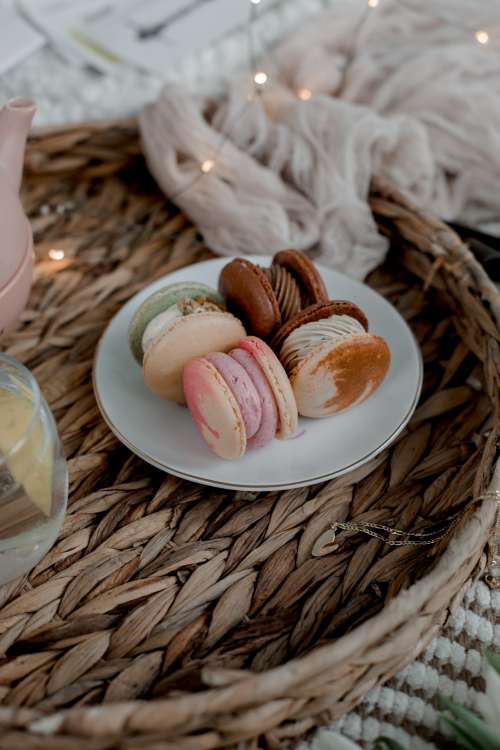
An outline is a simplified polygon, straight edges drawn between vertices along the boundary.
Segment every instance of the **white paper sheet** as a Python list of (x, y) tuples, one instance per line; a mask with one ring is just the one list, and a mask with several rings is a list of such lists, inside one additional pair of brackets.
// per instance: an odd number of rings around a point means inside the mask
[(4, 73), (43, 46), (45, 42), (44, 37), (22, 18), (16, 10), (8, 5), (4, 4), (0, 6), (0, 75)]
[(91, 20), (111, 4), (105, 0), (19, 0), (19, 4), (27, 18), (41, 31), (46, 35), (54, 49), (69, 61), (91, 66), (104, 73), (110, 72), (119, 62), (86, 44), (80, 36), (86, 20)]
[(249, 19), (250, 7), (249, 0), (171, 0), (167, 3), (157, 0), (149, 0), (148, 3), (131, 2), (109, 9), (83, 24), (83, 31), (88, 38), (120, 59), (128, 62), (139, 68), (164, 76), (170, 67), (182, 59), (210, 45)]
[(90, 64), (105, 74), (126, 64), (164, 77), (170, 66), (212, 44), (249, 20), (251, 5), (249, 0), (146, 0), (39, 0), (20, 0), (24, 12), (50, 39), (56, 50), (71, 60)]

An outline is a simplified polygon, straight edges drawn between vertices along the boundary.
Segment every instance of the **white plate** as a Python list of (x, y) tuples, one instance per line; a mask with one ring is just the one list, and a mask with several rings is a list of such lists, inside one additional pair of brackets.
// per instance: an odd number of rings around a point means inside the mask
[[(203, 484), (232, 489), (272, 490), (319, 483), (355, 469), (371, 459), (396, 439), (414, 412), (422, 386), (422, 362), (419, 348), (407, 324), (391, 304), (367, 286), (331, 269), (318, 266), (332, 298), (351, 300), (361, 307), (369, 319), (371, 332), (384, 336), (391, 350), (392, 361), (389, 373), (379, 389), (363, 403), (341, 414), (324, 419), (300, 419), (298, 437), (287, 441), (275, 440), (262, 449), (248, 452), (240, 461), (225, 461), (212, 454), (198, 433), (187, 409), (158, 399), (144, 385), (141, 369), (130, 353), (127, 341), (127, 330), (133, 314), (146, 297), (167, 284), (182, 281), (200, 281), (216, 288), (220, 271), (229, 259), (221, 258), (186, 267), (155, 282), (132, 298), (111, 321), (99, 344), (94, 367), (94, 389), (103, 417), (117, 437), (135, 453), (153, 465), (177, 476)], [(257, 256), (249, 259), (260, 264), (270, 263), (271, 257)]]

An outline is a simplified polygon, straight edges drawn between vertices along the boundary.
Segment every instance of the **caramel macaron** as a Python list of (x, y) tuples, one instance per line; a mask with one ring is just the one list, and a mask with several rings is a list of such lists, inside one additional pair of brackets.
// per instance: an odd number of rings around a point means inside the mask
[(304, 310), (292, 321), (281, 329), (275, 337), (273, 343), (288, 374), (300, 414), (307, 417), (324, 417), (337, 413), (364, 401), (379, 387), (388, 372), (391, 358), (389, 349), (384, 339), (367, 332), (368, 322), (363, 313), (354, 303), (342, 301), (332, 301), (325, 304), (314, 305)]
[(355, 303), (345, 300), (330, 300), (325, 303), (319, 303), (309, 306), (304, 309), (292, 320), (278, 329), (273, 338), (271, 344), (272, 348), (276, 351), (280, 350), (283, 343), (290, 334), (299, 327), (305, 324), (327, 318), (333, 315), (346, 315), (351, 317), (358, 321), (367, 332), (369, 324), (366, 316), (363, 312)]

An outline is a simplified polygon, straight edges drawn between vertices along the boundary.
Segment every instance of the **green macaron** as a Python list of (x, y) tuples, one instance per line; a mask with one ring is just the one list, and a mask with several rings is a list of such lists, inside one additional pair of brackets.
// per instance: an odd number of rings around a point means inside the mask
[(143, 302), (135, 313), (129, 326), (128, 335), (129, 345), (132, 353), (137, 362), (142, 365), (144, 352), (142, 344), (143, 336), (147, 326), (154, 318), (185, 299), (193, 299), (204, 297), (209, 302), (214, 303), (224, 309), (224, 301), (220, 294), (215, 290), (201, 283), (193, 282), (179, 282), (165, 287), (154, 293)]

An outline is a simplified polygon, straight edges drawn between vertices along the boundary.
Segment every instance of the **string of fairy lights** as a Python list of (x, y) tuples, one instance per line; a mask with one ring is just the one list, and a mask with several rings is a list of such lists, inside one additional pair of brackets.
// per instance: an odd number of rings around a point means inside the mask
[[(247, 27), (250, 75), (253, 85), (253, 89), (247, 97), (239, 113), (232, 119), (231, 126), (228, 131), (222, 133), (219, 143), (206, 158), (199, 163), (199, 168), (191, 180), (177, 191), (169, 196), (170, 200), (174, 201), (202, 179), (218, 168), (218, 159), (234, 128), (258, 96), (262, 94), (272, 81), (269, 73), (258, 64), (254, 34), (256, 22), (259, 16), (261, 7), (265, 4), (265, 0), (249, 0), (249, 22)], [(439, 15), (433, 11), (427, 14), (436, 19), (456, 27), (467, 33), (472, 33), (474, 38), (477, 43), (484, 46), (490, 43), (490, 35), (485, 27), (474, 30), (456, 24), (449, 19)], [(365, 20), (369, 14), (383, 4), (384, 0), (366, 0), (366, 10), (361, 19), (360, 26)], [(297, 97), (305, 102), (313, 98), (314, 90), (304, 86), (295, 91)], [(64, 261), (65, 254), (64, 250), (52, 248), (48, 253), (49, 257), (55, 261)], [(426, 14), (425, 9), (408, 5), (402, 0), (398, 0), (399, 4), (415, 12)], [(348, 56), (344, 70), (345, 71), (351, 61)]]
[[(259, 95), (270, 82), (269, 72), (257, 66), (253, 31), (258, 15), (258, 9), (264, 4), (265, 0), (249, 0), (250, 6), (249, 33), (249, 52), (251, 73), (254, 85), (253, 95), (249, 96), (246, 103), (241, 112), (233, 121), (233, 128), (254, 99), (255, 95)], [(174, 194), (169, 197), (174, 200), (187, 190), (196, 182), (205, 175), (213, 171), (217, 165), (217, 157), (225, 144), (229, 139), (231, 133), (224, 133), (220, 144), (211, 156), (200, 163), (200, 173), (189, 184), (184, 186)], [(486, 29), (478, 29), (474, 31), (474, 39), (481, 45), (487, 45), (491, 39)], [(302, 87), (296, 91), (297, 97), (303, 101), (308, 101), (313, 97), (314, 93), (310, 88)], [(367, 0), (367, 10), (371, 11), (377, 8), (384, 0)], [(432, 17), (450, 24), (450, 20), (437, 15), (433, 12)], [(411, 10), (418, 12), (423, 12), (421, 8), (417, 10), (414, 6)], [(470, 32), (469, 28), (464, 31)]]
[[(256, 65), (253, 38), (253, 28), (257, 15), (256, 9), (264, 4), (264, 0), (249, 0), (250, 4), (249, 42), (250, 54), (251, 71), (256, 89), (254, 93), (259, 94), (269, 82), (270, 78), (267, 72)], [(481, 45), (487, 45), (491, 39), (486, 29), (478, 29), (474, 31), (474, 37), (477, 43)], [(200, 165), (201, 177), (205, 174), (210, 173), (216, 166), (216, 158), (210, 158), (203, 161)], [(310, 88), (304, 87), (300, 87), (296, 92), (297, 97), (304, 101), (308, 101), (313, 97), (314, 93)], [(383, 0), (367, 0), (367, 10), (375, 10)], [(432, 17), (450, 24), (450, 20), (442, 16), (438, 16), (433, 12)], [(229, 134), (223, 135), (223, 144), (217, 149), (217, 153), (219, 153), (223, 145), (229, 139)], [(184, 187), (170, 199), (173, 199), (183, 193), (188, 188)], [(419, 8), (418, 12), (426, 12)], [(417, 12), (414, 7), (410, 9)], [(250, 102), (254, 97), (249, 97)], [(469, 28), (464, 31), (470, 32)], [(463, 31), (465, 27), (460, 27)], [(404, 4), (400, 0), (400, 4)]]

